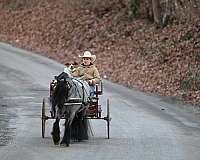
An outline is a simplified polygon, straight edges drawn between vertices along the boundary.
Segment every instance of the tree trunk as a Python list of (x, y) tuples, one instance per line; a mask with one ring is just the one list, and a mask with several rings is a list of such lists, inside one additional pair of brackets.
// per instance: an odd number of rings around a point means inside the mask
[(173, 4), (173, 0), (165, 0), (164, 5), (165, 3), (164, 7), (163, 12), (162, 16), (163, 14), (162, 19), (162, 25), (165, 26), (169, 23), (170, 16), (172, 13)]
[(162, 26), (162, 20), (161, 13), (160, 0), (152, 0), (152, 6), (154, 19), (155, 23), (159, 26)]

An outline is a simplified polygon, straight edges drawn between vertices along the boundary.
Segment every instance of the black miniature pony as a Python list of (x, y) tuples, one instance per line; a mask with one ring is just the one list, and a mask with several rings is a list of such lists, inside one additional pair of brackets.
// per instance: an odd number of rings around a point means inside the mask
[(61, 77), (57, 77), (57, 84), (52, 96), (52, 108), (54, 108), (55, 112), (55, 116), (56, 120), (53, 125), (52, 137), (54, 142), (54, 144), (59, 144), (60, 138), (60, 130), (59, 123), (61, 118), (65, 118), (65, 125), (64, 123), (65, 128), (63, 137), (61, 143), (60, 141), (60, 145), (67, 146), (69, 146), (71, 138), (72, 139), (76, 141), (87, 140), (89, 135), (89, 123), (88, 119), (85, 118), (86, 112), (87, 106), (88, 108), (89, 91), (90, 89), (88, 83), (71, 77), (66, 73), (63, 72), (60, 76)]

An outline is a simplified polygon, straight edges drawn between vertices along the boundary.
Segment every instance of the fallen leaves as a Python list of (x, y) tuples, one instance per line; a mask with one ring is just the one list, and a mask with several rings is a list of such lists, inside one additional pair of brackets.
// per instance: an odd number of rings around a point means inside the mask
[(106, 9), (96, 10), (89, 5), (85, 5), (75, 7), (68, 5), (62, 0), (55, 1), (49, 0), (43, 0), (36, 3), (20, 10), (0, 10), (0, 39), (2, 40), (47, 56), (56, 60), (64, 64), (70, 61), (79, 61), (78, 56), (85, 50), (90, 50), (97, 55), (97, 59), (96, 64), (102, 76), (106, 75), (108, 79), (130, 87), (136, 86), (143, 91), (153, 92), (167, 96), (180, 96), (191, 103), (200, 104), (200, 91), (183, 90), (180, 86), (181, 82), (187, 74), (191, 67), (200, 66), (200, 29), (199, 31), (200, 21), (188, 24), (176, 24), (168, 26), (163, 29), (159, 29), (145, 20), (139, 19), (130, 22), (127, 18), (124, 8), (120, 8), (117, 4), (110, 1), (111, 5)]

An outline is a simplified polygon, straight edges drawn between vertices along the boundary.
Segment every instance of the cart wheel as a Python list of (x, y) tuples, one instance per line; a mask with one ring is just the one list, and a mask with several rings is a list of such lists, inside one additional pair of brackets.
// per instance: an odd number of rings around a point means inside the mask
[(107, 130), (108, 136), (107, 134), (109, 140), (110, 138), (110, 120), (111, 122), (110, 112), (109, 99), (107, 99), (107, 119), (106, 117), (107, 123)]
[(42, 138), (46, 137), (45, 136), (45, 124), (46, 120), (45, 109), (45, 98), (43, 98), (42, 109), (42, 118), (41, 116), (42, 120)]

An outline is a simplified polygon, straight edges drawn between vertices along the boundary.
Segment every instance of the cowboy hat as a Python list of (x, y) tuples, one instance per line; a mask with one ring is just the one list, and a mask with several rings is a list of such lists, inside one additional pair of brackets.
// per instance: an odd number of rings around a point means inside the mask
[(82, 56), (80, 54), (79, 57), (82, 58), (91, 58), (92, 64), (96, 59), (96, 55), (92, 55), (90, 51), (85, 51)]

